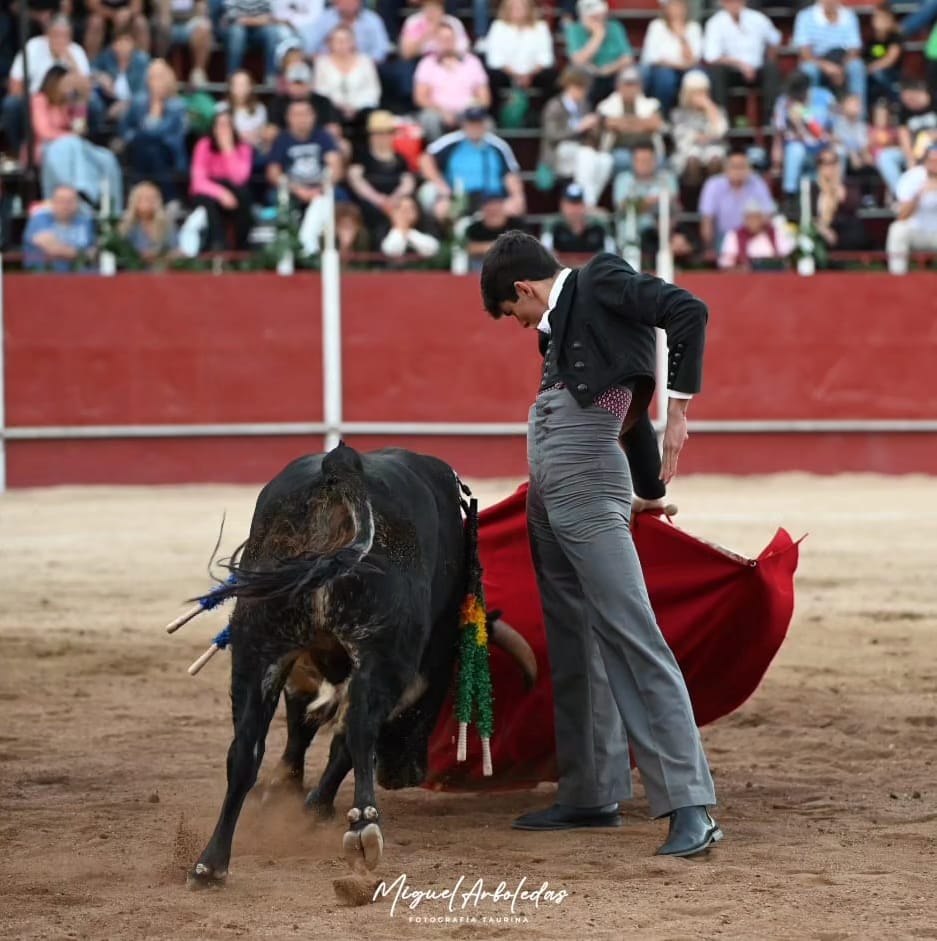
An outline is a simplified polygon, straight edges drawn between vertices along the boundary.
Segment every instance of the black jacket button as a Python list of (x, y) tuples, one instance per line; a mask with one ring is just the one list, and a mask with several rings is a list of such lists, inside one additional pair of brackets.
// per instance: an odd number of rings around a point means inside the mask
[(585, 383), (581, 383), (576, 386), (578, 392), (583, 393), (588, 391), (588, 385), (584, 384)]

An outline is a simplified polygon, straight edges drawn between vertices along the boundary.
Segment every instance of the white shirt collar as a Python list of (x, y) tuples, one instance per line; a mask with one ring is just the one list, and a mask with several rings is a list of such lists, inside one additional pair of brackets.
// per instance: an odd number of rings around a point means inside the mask
[(551, 333), (551, 326), (549, 320), (549, 315), (555, 307), (558, 301), (564, 285), (567, 278), (571, 272), (571, 269), (567, 267), (562, 269), (557, 276), (551, 288), (548, 298), (548, 308), (544, 313), (538, 326), (538, 330), (548, 335)]

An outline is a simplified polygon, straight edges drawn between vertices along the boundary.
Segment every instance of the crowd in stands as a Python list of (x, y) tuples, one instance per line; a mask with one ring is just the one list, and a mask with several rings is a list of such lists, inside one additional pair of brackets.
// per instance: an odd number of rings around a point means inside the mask
[[(886, 251), (890, 271), (904, 273), (914, 253), (937, 251), (937, 0), (857, 11), (839, 0), (762, 5), (752, 0), (647, 0), (646, 31), (602, 0), (564, 0), (544, 11), (531, 0), (419, 1), (416, 7), (389, 0), (238, 0), (39, 0), (28, 5), (31, 36), (21, 49), (16, 2), (0, 11), (3, 236), (7, 248), (22, 246), (25, 267), (66, 271), (89, 267), (104, 245), (128, 267), (161, 267), (209, 252), (289, 252), (315, 263), (334, 210), (335, 236), (345, 257), (388, 267), (415, 262), (446, 265), (457, 252), (475, 269), (488, 245), (507, 228), (528, 227), (560, 255), (636, 251), (652, 266), (663, 235), (678, 264), (738, 269), (781, 268), (807, 243), (822, 266), (853, 252)], [(26, 217), (21, 239), (11, 240), (17, 217)]]

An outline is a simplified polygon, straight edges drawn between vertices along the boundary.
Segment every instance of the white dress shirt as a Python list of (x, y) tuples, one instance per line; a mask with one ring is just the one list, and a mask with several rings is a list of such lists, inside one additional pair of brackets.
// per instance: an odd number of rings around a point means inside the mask
[[(558, 301), (564, 285), (572, 269), (567, 267), (562, 269), (556, 277), (550, 291), (548, 298), (548, 308), (544, 313), (538, 325), (538, 330), (548, 336), (552, 333), (552, 329), (549, 318)], [(691, 399), (693, 395), (668, 389), (668, 396), (672, 398), (685, 399)]]
[(722, 58), (731, 58), (742, 62), (755, 69), (760, 69), (764, 63), (766, 48), (781, 44), (781, 33), (764, 13), (744, 7), (737, 22), (726, 10), (717, 11), (707, 22), (704, 30), (703, 59), (711, 64)]

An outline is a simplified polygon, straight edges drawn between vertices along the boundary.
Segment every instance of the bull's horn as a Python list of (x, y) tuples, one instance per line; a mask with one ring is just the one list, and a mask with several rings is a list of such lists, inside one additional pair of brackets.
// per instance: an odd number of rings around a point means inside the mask
[(193, 607), (170, 623), (166, 628), (167, 633), (172, 634), (199, 614), (206, 610), (202, 604), (198, 604)]
[(538, 674), (536, 658), (530, 645), (522, 635), (499, 617), (489, 625), (489, 633), (491, 642), (505, 651), (518, 663), (524, 675), (526, 685), (528, 690), (532, 689), (536, 682)]

